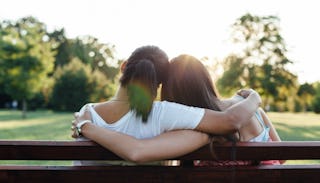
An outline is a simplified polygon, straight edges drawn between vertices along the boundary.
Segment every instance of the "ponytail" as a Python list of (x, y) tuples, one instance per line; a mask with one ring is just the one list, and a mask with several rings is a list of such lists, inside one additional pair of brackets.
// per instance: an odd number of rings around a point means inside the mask
[(127, 86), (127, 92), (129, 100), (130, 109), (135, 111), (137, 117), (142, 117), (142, 122), (146, 122), (149, 114), (152, 108), (154, 98), (156, 97), (158, 84), (156, 72), (154, 65), (150, 60), (146, 59), (142, 59), (134, 63), (128, 63), (124, 72), (123, 77), (119, 80), (123, 86)]
[(127, 87), (127, 92), (129, 100), (130, 109), (135, 111), (137, 117), (142, 117), (142, 121), (146, 122), (149, 114), (152, 108), (153, 102), (157, 94), (157, 89), (160, 84), (165, 79), (169, 63), (168, 58), (165, 52), (155, 46), (143, 46), (138, 48), (131, 54), (123, 71), (123, 74), (120, 79), (121, 86)]

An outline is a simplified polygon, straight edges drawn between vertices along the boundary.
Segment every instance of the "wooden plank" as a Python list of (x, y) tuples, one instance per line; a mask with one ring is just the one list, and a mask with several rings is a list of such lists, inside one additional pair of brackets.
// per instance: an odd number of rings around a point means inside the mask
[(101, 146), (89, 141), (31, 141), (0, 141), (0, 159), (5, 160), (81, 160), (101, 160), (106, 159), (113, 160), (117, 160), (121, 159), (113, 153), (107, 150)]
[(270, 165), (266, 166), (250, 166), (228, 167), (198, 167), (190, 168), (186, 167), (134, 166), (99, 166), (83, 167), (61, 166), (57, 167), (53, 166), (38, 166), (30, 167), (20, 166), (0, 167), (0, 182), (4, 182), (8, 183), (12, 182), (17, 183), (22, 182), (26, 183), (49, 182), (60, 182), (116, 182), (138, 182), (142, 183), (147, 182), (164, 182), (168, 183), (175, 182), (215, 182), (219, 183), (234, 182), (251, 182), (268, 183), (272, 182), (291, 183), (305, 182), (312, 183), (320, 183), (320, 165)]
[[(89, 141), (6, 141), (2, 140), (0, 143), (0, 159), (3, 160), (122, 160), (118, 156), (93, 142)], [(238, 142), (234, 148), (231, 143), (220, 145), (214, 145), (214, 152), (217, 158), (221, 160), (228, 160), (232, 159), (239, 160), (249, 160), (288, 159), (296, 160), (307, 159), (320, 159), (320, 141), (307, 141), (303, 142), (278, 142), (258, 143)], [(173, 158), (171, 159), (190, 160), (211, 160), (213, 159), (208, 146), (205, 146), (191, 153), (181, 157)], [(233, 158), (233, 152), (235, 155)]]

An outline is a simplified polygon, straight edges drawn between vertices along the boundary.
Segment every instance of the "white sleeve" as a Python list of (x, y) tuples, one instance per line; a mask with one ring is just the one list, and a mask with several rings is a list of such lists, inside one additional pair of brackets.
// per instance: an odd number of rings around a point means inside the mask
[(84, 112), (85, 108), (87, 104), (84, 105), (84, 107), (83, 105), (79, 111), (79, 113), (81, 116)]
[(163, 101), (165, 102), (161, 102), (160, 117), (160, 124), (161, 132), (180, 129), (194, 129), (197, 127), (204, 115), (205, 111), (203, 108), (192, 107), (176, 103)]
[(87, 106), (90, 106), (92, 108), (94, 104), (95, 103), (88, 103), (84, 105), (83, 105), (79, 111), (79, 113), (81, 116), (84, 112)]

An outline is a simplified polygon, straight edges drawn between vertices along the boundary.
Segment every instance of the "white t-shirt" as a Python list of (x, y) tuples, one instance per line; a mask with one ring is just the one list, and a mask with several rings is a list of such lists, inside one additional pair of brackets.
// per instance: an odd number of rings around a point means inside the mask
[[(164, 101), (159, 102), (154, 102), (152, 109), (150, 113), (146, 122), (142, 122), (142, 118), (136, 116), (134, 111), (130, 111), (117, 121), (111, 124), (106, 123), (101, 117), (94, 109), (93, 106), (95, 104), (88, 104), (90, 112), (92, 116), (92, 122), (97, 125), (114, 131), (121, 132), (139, 139), (151, 138), (167, 131), (181, 129), (194, 129), (200, 122), (204, 114), (205, 110), (201, 108), (187, 106), (175, 103)], [(74, 161), (74, 165), (133, 165), (134, 163), (119, 161)], [(84, 110), (85, 106), (83, 106), (80, 111), (81, 114)], [(82, 137), (76, 140), (86, 140)]]
[[(89, 109), (91, 113), (93, 123), (97, 125), (114, 131), (121, 132), (134, 137), (140, 139), (150, 138), (171, 130), (184, 129), (195, 129), (200, 122), (204, 114), (204, 109), (200, 108), (187, 106), (171, 102), (163, 101), (158, 101), (153, 103), (153, 106), (147, 121), (143, 123), (141, 117), (136, 117), (135, 111), (130, 111), (117, 121), (111, 124), (106, 123), (101, 117), (94, 109), (93, 106), (95, 104), (89, 104)], [(83, 111), (84, 107), (81, 108), (80, 113)]]

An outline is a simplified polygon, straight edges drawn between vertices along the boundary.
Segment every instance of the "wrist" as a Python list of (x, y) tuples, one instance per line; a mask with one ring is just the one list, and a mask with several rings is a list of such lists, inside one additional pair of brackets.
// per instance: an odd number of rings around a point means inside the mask
[(83, 129), (86, 124), (92, 123), (92, 121), (90, 120), (82, 120), (84, 121), (80, 121), (76, 126), (76, 134), (77, 132), (78, 136), (82, 136), (83, 134)]

